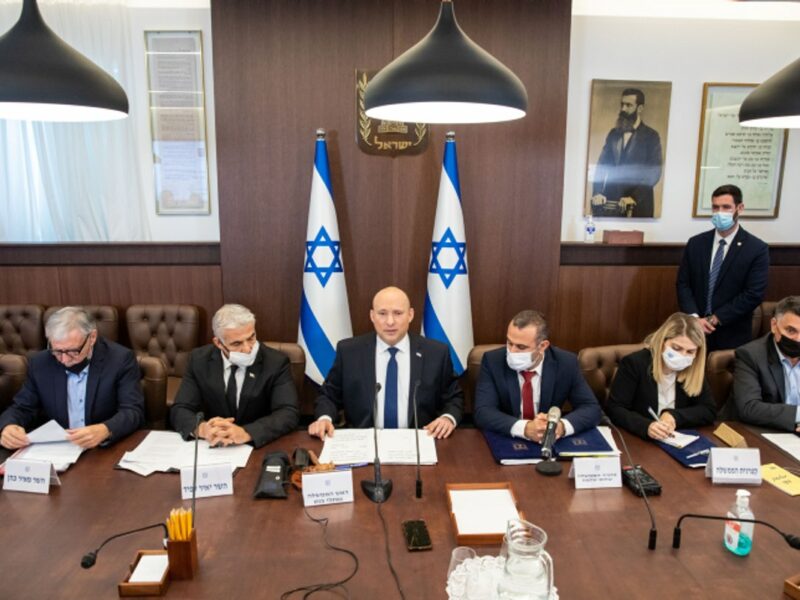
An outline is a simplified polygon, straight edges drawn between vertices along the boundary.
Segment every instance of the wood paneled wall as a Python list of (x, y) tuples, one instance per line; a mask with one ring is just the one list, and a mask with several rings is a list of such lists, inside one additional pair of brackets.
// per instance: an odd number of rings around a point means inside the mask
[[(438, 3), (431, 0), (328, 0), (324, 2), (289, 0), (226, 0), (212, 3), (222, 273), (225, 300), (245, 303), (257, 313), (261, 338), (296, 340), (315, 128), (326, 128), (354, 332), (369, 331), (368, 309), (375, 290), (392, 283), (407, 289), (418, 311), (417, 328), (422, 315), (431, 238), (446, 127), (433, 127), (430, 148), (419, 157), (375, 157), (362, 154), (355, 142), (355, 69), (378, 69), (424, 36), (436, 20)], [(523, 307), (535, 306), (548, 310), (555, 302), (557, 291), (571, 2), (559, 0), (458, 0), (455, 13), (464, 31), (519, 75), (529, 93), (529, 115), (512, 123), (455, 127), (466, 227), (476, 343), (502, 337), (508, 317)]]

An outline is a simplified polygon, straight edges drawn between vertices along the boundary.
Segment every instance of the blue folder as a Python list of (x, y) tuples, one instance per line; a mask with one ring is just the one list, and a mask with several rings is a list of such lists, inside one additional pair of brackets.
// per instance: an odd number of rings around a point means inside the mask
[[(541, 459), (541, 445), (535, 442), (496, 433), (486, 430), (481, 430), (495, 459), (499, 463), (508, 460), (534, 460)], [(613, 450), (606, 440), (596, 427), (588, 431), (559, 439), (554, 446), (555, 455), (561, 458), (569, 458), (579, 455), (589, 455), (601, 452), (609, 452)]]
[(676, 460), (686, 467), (693, 468), (697, 468), (705, 466), (709, 458), (709, 454), (702, 454), (689, 459), (689, 456), (705, 450), (709, 450), (716, 446), (712, 441), (693, 430), (680, 430), (680, 432), (689, 435), (700, 435), (698, 439), (683, 448), (677, 448), (656, 440), (656, 442), (660, 447)]

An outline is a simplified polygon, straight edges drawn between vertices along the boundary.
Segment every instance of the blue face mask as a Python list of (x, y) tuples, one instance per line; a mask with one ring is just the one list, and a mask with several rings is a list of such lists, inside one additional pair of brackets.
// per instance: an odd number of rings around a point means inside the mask
[(733, 213), (723, 212), (717, 212), (712, 215), (711, 220), (712, 224), (719, 232), (726, 231), (731, 228), (734, 224), (734, 217)]

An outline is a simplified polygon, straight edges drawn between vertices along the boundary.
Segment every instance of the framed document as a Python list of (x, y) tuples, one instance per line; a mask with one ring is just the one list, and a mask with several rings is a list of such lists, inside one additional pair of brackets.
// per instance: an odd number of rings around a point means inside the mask
[(145, 36), (147, 62), (150, 117), (157, 214), (162, 215), (210, 214), (203, 61), (201, 31), (146, 31)]
[(787, 140), (786, 130), (761, 128), (741, 127), (738, 118), (739, 108), (745, 97), (755, 88), (755, 84), (704, 83), (692, 217), (711, 216), (711, 194), (719, 185), (734, 184), (741, 188), (746, 209), (745, 218), (777, 218)]

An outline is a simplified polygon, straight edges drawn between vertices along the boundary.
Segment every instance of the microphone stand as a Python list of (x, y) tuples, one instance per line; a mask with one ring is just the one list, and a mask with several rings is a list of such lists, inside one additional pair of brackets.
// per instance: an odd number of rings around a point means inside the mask
[(556, 476), (561, 474), (563, 469), (561, 464), (556, 461), (555, 453), (553, 451), (552, 446), (555, 442), (555, 433), (561, 414), (559, 407), (552, 407), (548, 412), (548, 426), (542, 441), (542, 456), (547, 459), (536, 464), (535, 468), (538, 473), (548, 476)]
[[(638, 476), (634, 478), (638, 486), (641, 496), (645, 503), (651, 522), (651, 528), (649, 534), (648, 549), (655, 550), (657, 541), (657, 530), (654, 515), (648, 499), (641, 482)], [(619, 429), (613, 423), (607, 415), (603, 412), (600, 422), (601, 424), (609, 426), (616, 432), (621, 441), (627, 458), (631, 466), (636, 467), (633, 461), (623, 436)]]
[(98, 553), (107, 543), (115, 539), (143, 531), (159, 527), (162, 527), (164, 531), (164, 538), (168, 538), (168, 533), (166, 525), (162, 522), (116, 534), (103, 541), (97, 549), (88, 553), (81, 558), (81, 566), (85, 569), (91, 568), (96, 562)]
[(751, 523), (763, 525), (773, 530), (783, 537), (792, 548), (800, 550), (800, 537), (787, 533), (781, 531), (771, 524), (761, 520), (735, 517), (725, 517), (709, 515), (695, 514), (688, 513), (680, 516), (673, 531), (673, 542), (672, 547), (679, 550), (681, 542), (681, 523), (686, 518), (693, 518), (726, 521), (734, 521)]
[(415, 383), (413, 395), (413, 412), (415, 432), (416, 454), (416, 498), (421, 499), (423, 494), (423, 485), (421, 477), (419, 439), (419, 430), (417, 410), (417, 394), (421, 381), (418, 379)]
[(195, 438), (194, 457), (193, 474), (192, 497), (191, 515), (192, 529), (196, 529), (196, 514), (195, 510), (196, 496), (196, 488), (198, 464), (199, 429), (199, 426), (204, 416), (203, 412), (198, 412), (196, 418), (196, 422), (194, 430)]
[(373, 407), (373, 425), (375, 450), (374, 467), (374, 481), (368, 480), (362, 480), (361, 485), (362, 489), (365, 494), (372, 502), (380, 504), (386, 501), (390, 497), (392, 490), (392, 480), (382, 481), (381, 474), (377, 435), (377, 398), (381, 388), (380, 383), (376, 383)]

